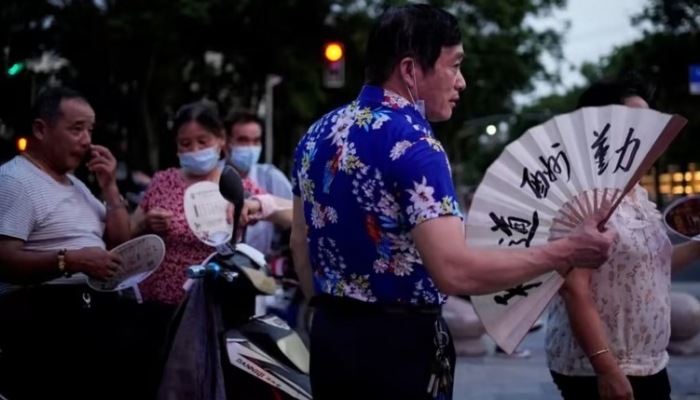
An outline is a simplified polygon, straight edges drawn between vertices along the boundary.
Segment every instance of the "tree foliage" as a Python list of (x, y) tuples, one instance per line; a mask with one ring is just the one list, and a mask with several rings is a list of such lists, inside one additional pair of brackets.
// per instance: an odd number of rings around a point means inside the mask
[[(700, 107), (700, 96), (691, 94), (689, 90), (689, 66), (700, 65), (700, 32), (697, 25), (700, 20), (700, 0), (652, 0), (643, 11), (633, 18), (633, 23), (646, 33), (641, 39), (620, 47), (596, 63), (585, 64), (582, 68), (582, 72), (588, 83), (604, 78), (631, 72), (638, 73), (651, 85), (655, 88), (651, 106), (663, 112), (680, 114), (688, 119), (689, 123), (676, 141), (672, 144), (662, 160), (664, 164), (684, 164), (700, 161), (700, 155), (697, 150), (700, 145), (700, 116), (697, 112)], [(573, 110), (577, 98), (583, 87), (577, 87), (562, 95), (554, 95), (542, 99), (530, 109), (547, 110), (555, 114)]]
[[(275, 90), (275, 159), (285, 167), (300, 135), (314, 119), (355, 97), (363, 82), (364, 48), (372, 22), (386, 7), (407, 3), (402, 0), (306, 0), (4, 0), (0, 6), (0, 47), (10, 47), (10, 58), (25, 59), (52, 50), (71, 63), (56, 76), (60, 81), (85, 93), (97, 111), (99, 124), (95, 139), (117, 149), (122, 141), (129, 142), (128, 151), (120, 155), (138, 169), (162, 168), (176, 162), (174, 144), (168, 123), (176, 109), (186, 102), (204, 99), (214, 102), (223, 115), (234, 109), (258, 110), (264, 94), (266, 77), (270, 74), (280, 75), (284, 80)], [(454, 0), (434, 0), (430, 2), (452, 11), (462, 23), (466, 56), (463, 70), (469, 86), (451, 122), (435, 126), (439, 136), (445, 138), (460, 130), (467, 119), (513, 111), (512, 94), (531, 90), (533, 78), (550, 79), (540, 61), (544, 52), (560, 58), (560, 33), (552, 30), (537, 31), (525, 22), (530, 18), (544, 15), (564, 5), (565, 0), (475, 0), (468, 3)], [(0, 108), (0, 118), (21, 133), (26, 133), (26, 116), (32, 94), (50, 79), (50, 75), (26, 72), (20, 76), (0, 79), (5, 107)], [(323, 89), (321, 80), (323, 43), (330, 40), (343, 41), (346, 52), (346, 86), (337, 90)]]

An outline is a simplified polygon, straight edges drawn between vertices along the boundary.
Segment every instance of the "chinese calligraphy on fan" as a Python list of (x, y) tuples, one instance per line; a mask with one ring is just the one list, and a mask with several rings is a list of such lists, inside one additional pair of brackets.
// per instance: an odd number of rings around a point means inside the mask
[[(635, 128), (629, 128), (618, 133), (611, 129), (612, 124), (608, 123), (601, 129), (593, 131), (594, 141), (590, 146), (591, 154), (580, 154), (581, 159), (592, 156), (592, 164), (597, 175), (623, 173), (629, 172), (634, 168), (636, 158), (641, 146), (641, 141), (635, 134)], [(571, 176), (571, 161), (562, 144), (557, 142), (552, 144), (549, 150), (549, 154), (542, 154), (537, 157), (538, 163), (534, 168), (531, 164), (523, 168), (520, 188), (531, 193), (538, 199), (546, 199), (553, 185), (560, 181), (569, 183)], [(518, 246), (529, 248), (537, 232), (540, 223), (538, 209), (533, 209), (531, 218), (520, 215), (498, 215), (494, 212), (488, 213), (493, 225), (490, 231), (499, 233), (498, 242), (499, 247), (505, 244), (509, 247)], [(543, 284), (541, 280), (518, 285), (493, 296), (493, 301), (500, 306), (508, 307), (511, 300), (520, 297), (524, 298)]]
[[(625, 141), (620, 147), (614, 150), (614, 154), (617, 154), (617, 162), (612, 173), (617, 173), (618, 171), (629, 172), (633, 164), (641, 143), (639, 138), (634, 137), (634, 128), (629, 128)], [(610, 148), (609, 139), (610, 122), (599, 132), (594, 130), (593, 135), (597, 138), (591, 146), (591, 150), (594, 150), (593, 157), (596, 166), (597, 172), (599, 176), (606, 172), (608, 168), (610, 160), (609, 154)]]
[[(511, 216), (506, 217), (496, 215), (493, 211), (489, 215), (494, 224), (490, 229), (494, 232), (499, 231), (509, 238), (514, 238), (509, 241), (508, 246), (519, 245), (524, 245), (524, 247), (530, 247), (530, 244), (539, 226), (539, 216), (537, 210), (535, 210), (530, 220), (523, 218)], [(499, 246), (505, 241), (505, 237), (502, 237), (499, 241)]]
[[(529, 219), (513, 216), (500, 216), (493, 212), (488, 213), (493, 223), (490, 231), (499, 232), (503, 235), (497, 244), (502, 245), (508, 237), (508, 247), (517, 246), (521, 246), (529, 248), (534, 237), (539, 227), (539, 213), (534, 209), (531, 219)], [(528, 297), (528, 291), (541, 285), (541, 282), (525, 285), (519, 285), (513, 288), (507, 290), (505, 294), (494, 296), (494, 300), (497, 304), (507, 306), (510, 299), (517, 296)]]
[[(533, 171), (524, 166), (520, 188), (528, 187), (538, 199), (546, 198), (552, 183), (556, 182), (560, 179), (564, 179), (568, 182), (571, 176), (571, 167), (569, 157), (563, 149), (561, 143), (554, 143), (551, 147), (554, 153), (547, 156), (541, 155), (537, 158), (543, 166)], [(490, 228), (494, 232), (500, 232), (502, 236), (497, 244), (501, 245), (508, 239), (508, 247), (517, 246), (529, 247), (539, 227), (539, 215), (537, 210), (533, 210), (532, 218), (528, 219), (515, 216), (499, 216), (492, 212), (489, 215), (494, 225)], [(515, 297), (528, 297), (528, 292), (540, 286), (542, 281), (528, 284), (522, 284), (507, 290), (506, 292), (493, 297), (495, 303), (507, 307), (509, 300)]]
[[(539, 156), (538, 160), (542, 163), (543, 168), (538, 170), (532, 171), (525, 167), (523, 169), (523, 174), (520, 186), (522, 188), (527, 185), (533, 193), (539, 199), (546, 198), (550, 188), (551, 183), (556, 182), (561, 174), (565, 174), (567, 183), (570, 178), (570, 162), (567, 154), (562, 149), (554, 155), (551, 155), (546, 158), (543, 156)], [(555, 143), (550, 147), (555, 150), (561, 147), (561, 143)]]
[(535, 282), (537, 283), (522, 285), (522, 284), (515, 287), (507, 290), (504, 294), (494, 296), (494, 300), (497, 304), (507, 306), (509, 301), (513, 298), (519, 296), (523, 297), (527, 297), (529, 293), (527, 292), (530, 290), (538, 287), (542, 285), (542, 282)]

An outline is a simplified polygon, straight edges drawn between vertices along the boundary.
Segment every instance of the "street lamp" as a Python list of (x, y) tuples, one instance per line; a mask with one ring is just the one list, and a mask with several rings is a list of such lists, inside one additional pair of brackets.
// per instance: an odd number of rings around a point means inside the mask
[[(514, 113), (496, 114), (468, 120), (463, 125), (463, 129), (452, 138), (453, 160), (452, 159), (455, 182), (459, 184), (464, 176), (465, 170), (465, 164), (462, 159), (463, 141), (475, 138), (480, 138), (483, 132), (481, 127), (487, 125), (485, 133), (490, 137), (494, 136), (500, 131), (495, 124), (512, 123), (517, 119), (524, 120), (546, 120), (552, 116), (548, 113), (524, 113), (520, 114)], [(490, 140), (507, 140), (507, 131), (502, 127), (500, 137), (488, 138)]]

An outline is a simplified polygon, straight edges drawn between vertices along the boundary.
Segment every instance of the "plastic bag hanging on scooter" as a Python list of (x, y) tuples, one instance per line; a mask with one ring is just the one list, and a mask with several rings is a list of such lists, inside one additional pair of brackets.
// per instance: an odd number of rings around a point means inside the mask
[[(235, 243), (233, 236), (227, 246), (232, 254), (213, 253), (199, 265), (188, 268), (188, 277), (194, 280), (189, 298), (183, 306), (183, 312), (167, 362), (159, 398), (165, 400), (203, 399), (221, 400), (237, 398), (246, 399), (311, 399), (308, 371), (309, 354), (301, 339), (284, 321), (273, 315), (255, 316), (255, 297), (275, 288), (275, 281), (269, 274), (264, 257), (250, 246)], [(244, 196), (238, 174), (226, 168), (220, 180), (220, 193), (240, 211)], [(238, 227), (240, 212), (234, 214), (234, 229)], [(225, 389), (222, 394), (221, 385), (215, 381), (222, 375)], [(202, 350), (208, 353), (205, 360), (200, 359)], [(207, 366), (198, 366), (196, 360), (206, 362)]]

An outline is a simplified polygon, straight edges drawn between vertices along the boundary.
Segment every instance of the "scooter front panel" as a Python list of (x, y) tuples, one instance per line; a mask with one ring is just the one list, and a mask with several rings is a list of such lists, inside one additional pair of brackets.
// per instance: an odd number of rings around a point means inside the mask
[(286, 393), (296, 399), (305, 400), (311, 400), (311, 395), (309, 377), (285, 366), (270, 357), (260, 348), (251, 342), (237, 331), (231, 331), (226, 333), (226, 344), (227, 354), (232, 365), (239, 369), (272, 386)]
[(271, 356), (279, 359), (290, 367), (294, 368), (307, 375), (309, 371), (309, 351), (297, 333), (289, 327), (287, 323), (275, 315), (269, 314), (267, 315), (253, 318), (247, 323), (239, 328), (240, 332), (247, 338), (260, 347), (269, 352)]

